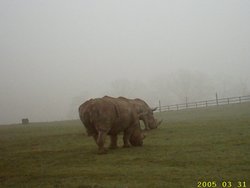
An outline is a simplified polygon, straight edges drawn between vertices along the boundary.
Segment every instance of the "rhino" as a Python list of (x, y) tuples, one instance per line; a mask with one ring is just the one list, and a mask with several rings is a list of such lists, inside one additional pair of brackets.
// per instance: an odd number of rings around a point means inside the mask
[(143, 100), (138, 98), (134, 99), (128, 99), (124, 97), (118, 97), (119, 99), (127, 101), (133, 105), (133, 106), (136, 110), (139, 115), (140, 113), (139, 119), (142, 120), (145, 126), (145, 130), (154, 129), (158, 127), (162, 122), (162, 120), (158, 121), (158, 120), (154, 118), (153, 113), (156, 109), (157, 111), (157, 107), (155, 108), (150, 108), (148, 104)]
[(106, 136), (109, 135), (111, 140), (110, 146), (111, 150), (117, 148), (117, 140), (119, 132), (123, 132), (123, 147), (130, 147), (130, 143), (133, 146), (143, 146), (143, 140), (145, 137), (140, 127), (139, 118), (140, 114), (138, 114), (132, 104), (127, 101), (116, 98), (105, 96), (106, 97), (91, 99), (80, 105), (79, 109), (79, 113), (80, 119), (84, 125), (86, 129), (88, 136), (93, 136), (94, 139), (98, 147), (98, 153), (101, 154), (107, 153), (107, 150), (104, 146)]

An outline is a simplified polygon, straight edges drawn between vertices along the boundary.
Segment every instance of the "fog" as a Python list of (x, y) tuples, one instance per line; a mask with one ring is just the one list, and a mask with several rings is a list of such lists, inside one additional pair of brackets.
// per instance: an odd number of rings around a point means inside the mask
[(250, 95), (250, 0), (209, 0), (205, 1), (195, 0), (179, 0), (175, 1), (165, 0), (128, 0), (124, 1), (114, 0), (101, 1), (89, 0), (76, 0), (72, 1), (60, 0), (40, 0), (36, 1), (28, 0), (0, 0), (0, 124), (19, 123), (22, 118), (29, 118), (32, 122), (43, 121), (54, 121), (78, 118), (77, 109), (79, 105), (87, 99), (106, 95), (145, 99), (152, 106), (157, 106), (160, 99), (163, 105), (185, 102), (186, 96), (189, 101), (215, 99), (215, 92), (220, 97)]

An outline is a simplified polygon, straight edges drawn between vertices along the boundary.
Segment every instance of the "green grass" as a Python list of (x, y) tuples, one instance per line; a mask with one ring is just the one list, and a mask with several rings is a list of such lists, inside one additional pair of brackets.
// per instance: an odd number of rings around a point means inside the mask
[[(216, 181), (217, 187), (221, 188), (221, 181), (231, 181), (236, 188), (238, 181), (245, 181), (250, 188), (250, 102), (238, 105), (232, 105), (190, 110), (164, 112), (155, 115), (164, 119), (164, 123), (157, 129), (147, 132), (143, 147), (120, 148), (116, 150), (111, 150), (105, 155), (97, 155), (97, 148), (92, 138), (86, 136), (84, 127), (79, 120), (73, 121), (42, 123), (32, 123), (28, 125), (12, 125), (0, 126), (0, 187), (115, 187), (122, 188), (129, 187), (133, 188), (140, 187), (159, 187), (182, 188), (197, 187), (198, 181)], [(121, 136), (118, 145), (122, 145)]]

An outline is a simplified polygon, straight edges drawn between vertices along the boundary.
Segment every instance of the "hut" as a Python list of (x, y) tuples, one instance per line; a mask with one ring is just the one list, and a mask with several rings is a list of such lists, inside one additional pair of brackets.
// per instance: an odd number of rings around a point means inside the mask
[(27, 118), (23, 118), (22, 120), (22, 124), (29, 124), (29, 119)]

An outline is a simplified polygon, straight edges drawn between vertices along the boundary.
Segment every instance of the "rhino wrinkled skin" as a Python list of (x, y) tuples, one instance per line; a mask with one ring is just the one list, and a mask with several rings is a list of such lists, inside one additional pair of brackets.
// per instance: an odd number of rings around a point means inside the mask
[(161, 124), (162, 120), (160, 121), (154, 118), (153, 113), (157, 108), (153, 108), (153, 109), (149, 107), (149, 106), (146, 102), (141, 99), (128, 99), (124, 97), (119, 97), (119, 99), (124, 100), (132, 104), (135, 109), (136, 109), (137, 114), (139, 114), (139, 119), (143, 121), (145, 126), (145, 130), (154, 129), (158, 127)]
[(134, 106), (130, 102), (116, 98), (106, 96), (102, 98), (91, 99), (83, 103), (79, 108), (79, 114), (80, 118), (86, 129), (88, 136), (93, 136), (94, 139), (98, 147), (98, 153), (101, 154), (106, 153), (106, 150), (104, 146), (105, 138), (108, 134), (110, 136), (111, 140), (110, 148), (113, 149), (117, 148), (117, 138), (119, 133), (123, 131), (123, 139), (124, 147), (130, 147), (129, 143), (134, 146), (142, 146), (143, 142), (144, 136), (141, 130), (139, 120), (139, 115), (136, 110)]

